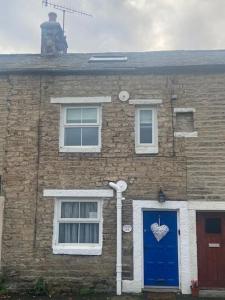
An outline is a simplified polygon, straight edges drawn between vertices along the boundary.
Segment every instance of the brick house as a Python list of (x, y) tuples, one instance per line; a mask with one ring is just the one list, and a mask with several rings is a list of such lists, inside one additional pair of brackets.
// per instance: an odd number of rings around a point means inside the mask
[(191, 280), (198, 280), (201, 288), (216, 289), (225, 288), (225, 61), (225, 51), (179, 51), (134, 53), (66, 54), (67, 45), (62, 35), (59, 47), (54, 38), (57, 33), (55, 20), (51, 20), (42, 26), (42, 55), (0, 55), (0, 173), (2, 180), (2, 191), (0, 211), (3, 215), (0, 231), (2, 235), (1, 252), (1, 267), (9, 282), (11, 288), (23, 288), (34, 282), (37, 278), (42, 277), (53, 287), (67, 291), (85, 287), (99, 291), (140, 292), (146, 287), (168, 288), (179, 289), (184, 294), (189, 294)]

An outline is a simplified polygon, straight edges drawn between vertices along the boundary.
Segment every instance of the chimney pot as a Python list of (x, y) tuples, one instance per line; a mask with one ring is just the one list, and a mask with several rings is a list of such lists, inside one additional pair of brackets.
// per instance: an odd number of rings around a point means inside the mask
[(48, 14), (49, 20), (49, 22), (56, 22), (57, 18), (57, 14), (53, 12), (51, 12)]
[(41, 41), (41, 54), (45, 56), (55, 56), (67, 53), (67, 49), (68, 47), (64, 33), (62, 28), (60, 24), (56, 21), (57, 17), (57, 13), (51, 12), (47, 15), (49, 16), (49, 21), (45, 22), (41, 25), (42, 36)]

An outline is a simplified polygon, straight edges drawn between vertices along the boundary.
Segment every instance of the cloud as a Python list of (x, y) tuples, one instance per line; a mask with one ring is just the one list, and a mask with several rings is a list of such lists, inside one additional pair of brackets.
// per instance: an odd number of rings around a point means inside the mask
[[(66, 19), (66, 33), (69, 46), (69, 52), (96, 52), (119, 51), (139, 51), (185, 49), (212, 49), (225, 48), (225, 36), (222, 31), (225, 25), (225, 5), (224, 0), (128, 0), (54, 0), (55, 3), (61, 4), (93, 14), (94, 18), (84, 17), (77, 14), (67, 14)], [(10, 0), (6, 1), (0, 0), (1, 7), (0, 16), (0, 53), (40, 53), (40, 24), (46, 20), (48, 12), (53, 9), (46, 8), (41, 5), (42, 0)], [(58, 18), (61, 23), (62, 20), (62, 14), (58, 11)]]

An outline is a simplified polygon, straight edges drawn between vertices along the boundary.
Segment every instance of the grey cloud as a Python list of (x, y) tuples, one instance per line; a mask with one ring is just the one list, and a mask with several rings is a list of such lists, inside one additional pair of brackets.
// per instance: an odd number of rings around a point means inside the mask
[[(82, 17), (78, 15), (67, 14), (66, 21), (66, 31), (69, 47), (69, 52), (94, 52), (117, 51), (136, 51), (157, 50), (180, 49), (208, 49), (225, 48), (225, 37), (223, 30), (225, 23), (225, 5), (224, 0), (105, 0), (53, 0), (57, 3), (62, 4), (86, 11), (94, 15), (94, 18)], [(9, 52), (14, 53), (26, 53), (28, 52), (39, 53), (40, 45), (40, 24), (47, 19), (47, 13), (53, 9), (43, 8), (41, 4), (42, 0), (10, 0), (6, 1), (0, 0), (0, 52), (5, 53)], [(61, 23), (62, 15), (58, 11), (59, 20)]]

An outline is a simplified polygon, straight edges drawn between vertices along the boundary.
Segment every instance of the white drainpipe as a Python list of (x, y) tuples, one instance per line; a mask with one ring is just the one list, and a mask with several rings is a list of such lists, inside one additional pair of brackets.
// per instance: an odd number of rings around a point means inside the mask
[(122, 200), (124, 200), (122, 193), (123, 192), (127, 189), (127, 184), (125, 181), (121, 180), (116, 183), (111, 182), (110, 181), (109, 186), (115, 190), (116, 190), (117, 196), (117, 206), (116, 204), (117, 210), (117, 254), (116, 271), (117, 277), (116, 275), (117, 287), (117, 295), (121, 295), (122, 291)]

